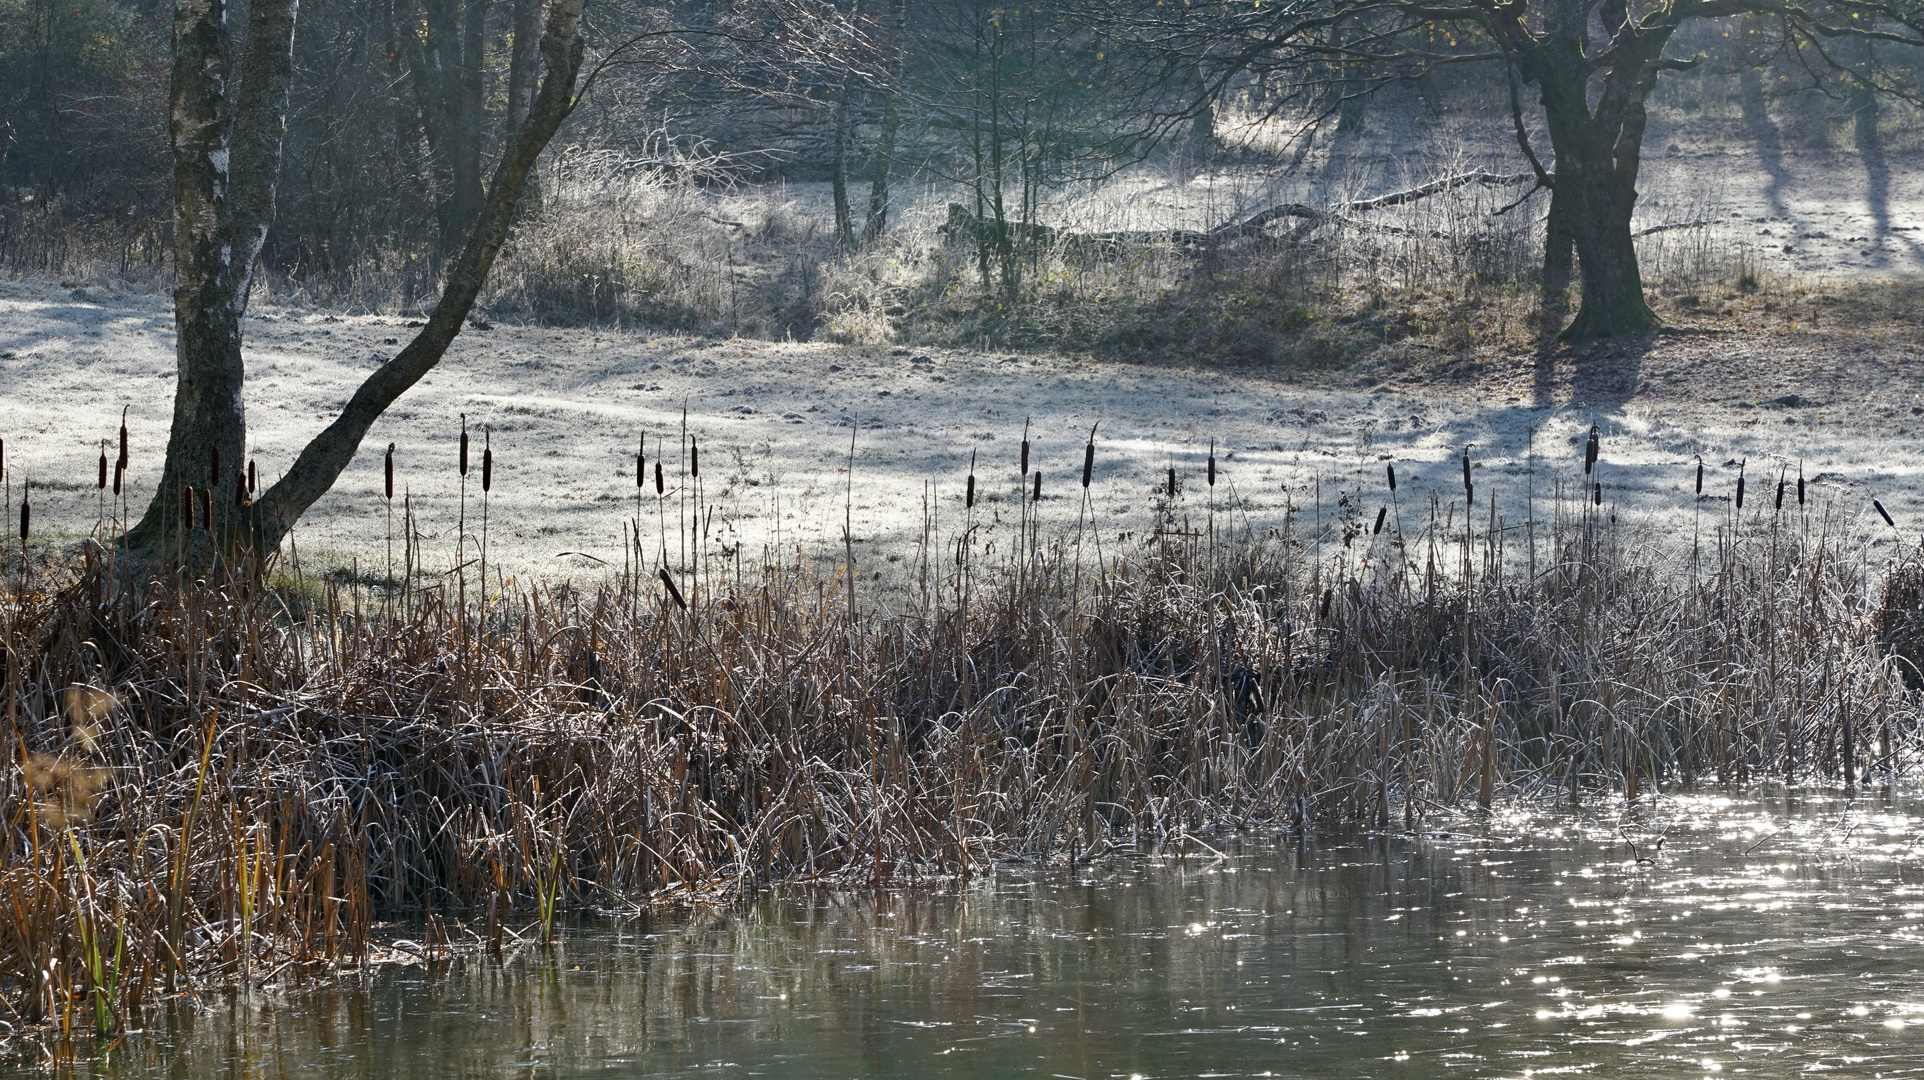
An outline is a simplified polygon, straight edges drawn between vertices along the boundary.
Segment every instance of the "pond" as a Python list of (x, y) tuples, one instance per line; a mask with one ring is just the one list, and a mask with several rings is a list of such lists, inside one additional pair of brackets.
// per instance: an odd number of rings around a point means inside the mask
[(1106, 856), (1078, 869), (1009, 867), (959, 888), (855, 894), (787, 887), (733, 906), (572, 925), (557, 947), (385, 969), (323, 988), (262, 991), (173, 1006), (89, 1069), (122, 1077), (1056, 1077), (1714, 1077), (1828, 1072), (1851, 1077), (1924, 1076), (1924, 798), (1886, 792), (1789, 796), (1779, 792), (1668, 797), (1646, 807), (1514, 808), (1485, 821), (1459, 817), (1407, 834), (1321, 838), (1213, 834), (1153, 852)]

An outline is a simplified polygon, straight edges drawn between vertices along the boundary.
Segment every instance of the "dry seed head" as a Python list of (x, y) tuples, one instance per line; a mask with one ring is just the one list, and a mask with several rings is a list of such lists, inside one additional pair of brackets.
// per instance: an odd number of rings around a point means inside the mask
[(191, 530), (194, 526), (194, 491), (191, 484), (181, 486), (181, 511), (184, 527)]
[(1598, 459), (1600, 447), (1599, 442), (1599, 430), (1597, 425), (1593, 423), (1591, 427), (1586, 445), (1584, 470), (1586, 475), (1590, 475)]
[(1373, 528), (1372, 535), (1379, 535), (1383, 529), (1386, 519), (1388, 506), (1380, 508)]
[(645, 434), (640, 437), (635, 462), (635, 485), (638, 490), (645, 486)]
[(461, 430), (459, 440), (458, 463), (459, 476), (466, 477), (469, 471), (469, 438), (465, 413), (461, 417)]
[(123, 470), (129, 465), (129, 438), (126, 418), (130, 406), (123, 406), (123, 416), (119, 430), (119, 450), (117, 462), (117, 467)]
[(30, 495), (30, 484), (23, 484), (23, 490), (20, 511), (20, 537), (24, 545), (30, 537), (31, 516)]
[(73, 684), (63, 689), (60, 696), (61, 708), (76, 742), (88, 753), (96, 752), (102, 722), (120, 705), (117, 697), (105, 689), (88, 684)]
[(1095, 450), (1093, 440), (1096, 428), (1092, 426), (1090, 435), (1085, 447), (1085, 454), (1081, 479), (1081, 486), (1086, 489), (1090, 486), (1092, 479), (1094, 454)]
[(965, 509), (972, 509), (975, 501), (975, 493), (976, 479), (975, 475), (976, 451), (972, 450), (971, 455), (970, 471), (967, 476), (965, 499)]
[(103, 440), (101, 446), (98, 463), (97, 490), (103, 490), (107, 487), (108, 479), (108, 464), (105, 441)]
[(484, 449), (482, 461), (482, 489), (484, 494), (490, 491), (491, 485), (492, 462), (491, 449), (491, 430), (484, 428)]
[(1696, 474), (1695, 493), (1700, 496), (1703, 492), (1704, 470), (1704, 465), (1700, 454), (1698, 456)]
[(1208, 486), (1213, 488), (1216, 482), (1217, 462), (1214, 450), (1214, 440), (1212, 439), (1210, 445), (1207, 461), (1207, 471), (1206, 476)]
[(1032, 502), (1040, 503), (1041, 491), (1042, 483), (1040, 470), (1038, 468), (1033, 475), (1033, 487)]
[(1788, 486), (1788, 481), (1780, 476), (1780, 481), (1777, 487), (1775, 503), (1775, 510), (1779, 512), (1783, 509)]
[(694, 479), (699, 479), (699, 450), (697, 440), (691, 436), (690, 441), (690, 476)]
[(384, 460), (384, 497), (391, 502), (394, 491), (394, 460), (395, 444), (391, 441), (387, 448)]
[(1177, 477), (1175, 468), (1171, 465), (1167, 471), (1167, 479), (1166, 496), (1170, 499), (1175, 499), (1177, 492)]
[(1895, 528), (1895, 523), (1891, 516), (1883, 505), (1880, 500), (1873, 498), (1873, 506), (1889, 527)]
[(1389, 489), (1392, 494), (1396, 493), (1397, 485), (1396, 477), (1393, 462), (1387, 465), (1386, 469)]
[(257, 475), (256, 462), (250, 458), (247, 465), (246, 480), (247, 493), (251, 496), (257, 491)]
[(1737, 481), (1735, 495), (1735, 509), (1742, 510), (1746, 485), (1746, 479), (1744, 473), (1744, 463), (1740, 463), (1740, 474)]
[(202, 528), (211, 532), (213, 524), (212, 515), (212, 502), (210, 489), (203, 489), (199, 492)]
[(1805, 479), (1801, 463), (1796, 489), (1798, 505), (1801, 507), (1805, 505), (1806, 492), (1805, 491)]
[(1030, 445), (1029, 435), (1030, 419), (1026, 417), (1020, 447), (1020, 472), (1026, 476), (1029, 471)]
[(1471, 474), (1471, 463), (1468, 444), (1463, 450), (1461, 459), (1463, 484), (1466, 495), (1466, 503), (1474, 506), (1474, 486)]
[(1593, 505), (1600, 507), (1602, 504), (1601, 487), (1600, 481), (1593, 484)]
[(661, 462), (658, 459), (654, 468), (654, 481), (656, 492), (658, 497), (665, 494), (665, 488), (663, 470)]
[(112, 486), (112, 493), (116, 496), (121, 495), (124, 472), (124, 466), (117, 463), (113, 471)]
[(234, 503), (236, 507), (245, 507), (248, 503), (248, 491), (247, 476), (244, 470), (237, 468), (236, 477)]

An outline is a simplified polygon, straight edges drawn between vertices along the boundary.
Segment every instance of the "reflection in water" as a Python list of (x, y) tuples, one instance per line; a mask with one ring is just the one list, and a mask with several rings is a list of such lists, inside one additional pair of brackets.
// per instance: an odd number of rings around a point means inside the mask
[(1840, 1070), (1839, 1076), (1924, 1075), (1924, 870), (1917, 850), (1924, 800), (1704, 796), (1672, 800), (1630, 815), (1521, 812), (1440, 832), (1306, 845), (1255, 839), (1125, 860), (1083, 870), (1010, 873), (954, 891), (851, 896), (787, 890), (735, 909), (575, 927), (551, 957), (531, 950), (501, 963), (467, 959), (337, 985), (178, 1008), (114, 1052), (111, 1071), (122, 1077), (880, 1076), (1049, 1077), (1729, 1076)]

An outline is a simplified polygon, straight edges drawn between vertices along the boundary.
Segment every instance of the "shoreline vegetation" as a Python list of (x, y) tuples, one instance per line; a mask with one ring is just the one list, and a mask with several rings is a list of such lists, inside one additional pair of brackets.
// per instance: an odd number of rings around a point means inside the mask
[[(847, 544), (831, 563), (721, 547), (703, 526), (698, 446), (685, 441), (674, 483), (639, 453), (628, 559), (597, 586), (507, 581), (479, 560), (492, 458), (483, 434), (453, 570), (427, 566), (404, 499), (389, 517), (390, 566), (352, 578), (308, 575), (293, 554), (256, 567), (243, 558), (152, 581), (117, 564), (104, 449), (97, 535), (63, 563), (30, 563), (20, 529), (0, 581), (0, 639), (13, 766), (0, 773), (0, 995), (9, 1021), (67, 1046), (89, 1034), (110, 1040), (164, 996), (211, 986), (323, 975), (405, 949), (500, 948), (513, 937), (548, 938), (560, 914), (717, 899), (781, 880), (883, 889), (953, 882), (1012, 858), (1061, 863), (1233, 829), (1413, 828), (1425, 816), (1515, 799), (1649, 798), (1663, 785), (1888, 783), (1915, 756), (1917, 664), (1924, 651), (1924, 556), (1911, 544), (1873, 551), (1788, 476), (1729, 502), (1697, 500), (1693, 529), (1657, 541), (1619, 523), (1599, 487), (1564, 485), (1521, 522), (1506, 521), (1466, 477), (1461, 500), (1398, 498), (1391, 464), (1376, 506), (1349, 499), (1258, 534), (1212, 498), (1217, 462), (1197, 477), (1163, 476), (1148, 521), (1044, 534), (1029, 509), (977, 507), (972, 468), (960, 523), (927, 516), (917, 557), (876, 573)], [(428, 941), (383, 944), (380, 927), (398, 918)], [(660, 519), (656, 542), (636, 541), (643, 516)], [(1085, 511), (1095, 432), (1082, 457)]]

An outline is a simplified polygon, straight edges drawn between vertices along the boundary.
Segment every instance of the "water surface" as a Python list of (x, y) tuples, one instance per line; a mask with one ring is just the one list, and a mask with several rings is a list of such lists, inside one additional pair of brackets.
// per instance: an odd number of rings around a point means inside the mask
[(733, 907), (573, 925), (557, 948), (394, 968), (319, 990), (276, 990), (175, 1007), (123, 1042), (107, 1065), (119, 1077), (1048, 1077), (1053, 1078), (1408, 1077), (1924, 1076), (1924, 799), (1886, 794), (1814, 797), (1773, 795), (1675, 797), (1643, 809), (1522, 810), (1405, 834), (1302, 843), (1286, 837), (1226, 836), (1078, 868), (1015, 868), (952, 890), (852, 894), (783, 889)]

